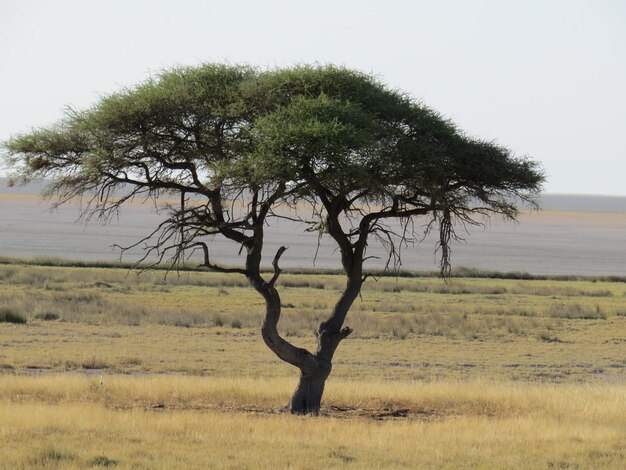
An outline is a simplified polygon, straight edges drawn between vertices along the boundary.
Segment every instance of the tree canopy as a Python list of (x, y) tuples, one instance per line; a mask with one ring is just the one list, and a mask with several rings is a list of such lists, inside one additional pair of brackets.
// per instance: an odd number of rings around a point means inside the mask
[[(532, 203), (545, 177), (534, 160), (515, 156), (503, 146), (466, 136), (450, 121), (404, 93), (391, 89), (373, 76), (338, 66), (303, 66), (270, 70), (234, 65), (210, 64), (167, 70), (137, 86), (103, 98), (89, 110), (69, 110), (58, 124), (9, 139), (4, 145), (16, 182), (45, 177), (51, 181), (48, 191), (61, 204), (79, 195), (88, 199), (85, 215), (107, 219), (128, 201), (141, 197), (180, 196), (181, 204), (169, 206), (169, 215), (140, 242), (149, 244), (145, 255), (157, 254), (157, 261), (177, 262), (195, 249), (202, 253), (202, 266), (219, 271), (243, 273), (266, 300), (266, 315), (262, 330), (264, 340), (279, 357), (301, 369), (301, 383), (290, 404), (295, 412), (316, 412), (336, 347), (352, 330), (341, 327), (367, 275), (364, 268), (369, 237), (377, 237), (387, 245), (390, 263), (398, 260), (398, 244), (405, 240), (413, 219), (421, 217), (428, 227), (438, 229), (443, 273), (449, 268), (449, 245), (457, 224), (479, 224), (481, 216), (495, 213), (515, 220), (520, 202)], [(277, 333), (281, 302), (275, 287), (284, 246), (274, 256), (274, 274), (268, 280), (260, 270), (265, 225), (279, 214), (278, 207), (307, 204), (312, 215), (298, 219), (306, 228), (331, 237), (337, 243), (347, 280), (346, 289), (328, 318), (317, 330), (319, 348), (314, 354), (291, 345)], [(221, 236), (240, 245), (246, 256), (243, 266), (219, 266), (213, 260), (206, 237)], [(390, 221), (400, 221), (404, 228), (397, 233)]]

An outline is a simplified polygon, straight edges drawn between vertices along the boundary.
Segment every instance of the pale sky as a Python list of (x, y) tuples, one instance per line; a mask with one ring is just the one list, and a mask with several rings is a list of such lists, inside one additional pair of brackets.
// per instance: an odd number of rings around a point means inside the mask
[(548, 175), (547, 192), (626, 195), (626, 11), (626, 0), (333, 0), (300, 1), (292, 0), (174, 0), (0, 0), (0, 140), (60, 119), (65, 105), (87, 107), (103, 95), (144, 80), (149, 74), (171, 66), (218, 61), (273, 67), (302, 63), (339, 64), (376, 74), (391, 87), (402, 89), (449, 118), (469, 134), (497, 142), (541, 162)]

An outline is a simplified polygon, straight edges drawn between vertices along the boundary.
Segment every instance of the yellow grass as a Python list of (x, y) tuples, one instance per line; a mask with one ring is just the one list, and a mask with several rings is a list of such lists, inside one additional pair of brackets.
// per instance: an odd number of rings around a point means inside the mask
[[(342, 343), (337, 353), (332, 378), (403, 380), (461, 380), (472, 379), (529, 381), (534, 382), (624, 382), (626, 375), (626, 358), (623, 354), (626, 334), (622, 317), (603, 320), (571, 320), (549, 334), (559, 338), (560, 342), (544, 341), (537, 334), (523, 335), (511, 333), (501, 336), (488, 331), (482, 339), (452, 338), (441, 335), (410, 335), (403, 339), (385, 331), (378, 335), (356, 335)], [(256, 377), (295, 377), (295, 371), (273, 355), (261, 340), (257, 328), (195, 327), (190, 328), (149, 324), (140, 326), (102, 325), (40, 321), (24, 325), (0, 324), (0, 369), (13, 373), (41, 369), (58, 372), (104, 369), (106, 373), (181, 373), (197, 375), (226, 376), (234, 374)], [(314, 347), (312, 331), (288, 338), (299, 345)]]
[[(528, 468), (547, 469), (626, 468), (626, 284), (619, 282), (456, 279), (449, 285), (438, 279), (385, 278), (367, 285), (347, 321), (356, 330), (338, 349), (332, 374), (328, 382), (320, 419), (293, 417), (281, 412), (297, 382), (296, 371), (278, 360), (263, 344), (258, 331), (264, 305), (240, 277), (206, 273), (190, 273), (163, 279), (163, 272), (150, 273), (138, 278), (124, 270), (0, 265), (0, 306), (26, 318), (27, 324), (0, 323), (0, 468), (271, 468), (317, 469), (322, 468)], [(314, 347), (313, 329), (332, 307), (344, 282), (339, 275), (284, 275), (280, 278), (285, 312), (278, 328), (297, 345)]]
[[(326, 416), (316, 419), (277, 414), (276, 408), (282, 401), (286, 380), (221, 379), (192, 377), (105, 377), (102, 387), (96, 377), (5, 377), (0, 378), (0, 447), (3, 457), (0, 468), (29, 468), (36, 465), (54, 468), (85, 468), (101, 457), (117, 462), (117, 468), (472, 468), (623, 468), (625, 461), (626, 411), (626, 389), (615, 385), (519, 385), (490, 383), (434, 383), (426, 384), (334, 381), (326, 398)], [(407, 417), (384, 419), (385, 410), (407, 409)], [(365, 413), (353, 414), (364, 407)], [(346, 410), (346, 404), (357, 405)]]

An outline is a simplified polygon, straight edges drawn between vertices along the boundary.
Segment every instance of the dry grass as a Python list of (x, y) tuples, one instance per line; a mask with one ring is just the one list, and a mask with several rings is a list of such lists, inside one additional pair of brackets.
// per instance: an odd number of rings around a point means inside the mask
[[(219, 379), (179, 377), (136, 378), (110, 377), (100, 386), (97, 379), (81, 377), (4, 377), (0, 378), (0, 430), (3, 458), (0, 468), (29, 468), (36, 466), (55, 468), (84, 468), (99, 462), (114, 462), (117, 468), (414, 468), (622, 468), (625, 461), (626, 391), (621, 386), (547, 386), (486, 383), (448, 383), (424, 384), (334, 381), (328, 392), (322, 419), (303, 419), (279, 413), (276, 407), (284, 401), (285, 380)], [(345, 403), (363, 410), (359, 414)]]
[[(566, 320), (573, 323), (568, 330), (564, 327), (550, 330), (537, 328), (537, 335), (523, 336), (513, 333), (484, 331), (482, 338), (474, 339), (462, 336), (454, 339), (440, 335), (420, 335), (411, 332), (405, 339), (392, 334), (356, 335), (343, 343), (337, 353), (332, 378), (436, 381), (474, 379), (577, 383), (586, 382), (624, 382), (626, 378), (626, 359), (623, 353), (626, 342), (622, 317), (605, 320)], [(196, 375), (229, 376), (235, 371), (243, 376), (262, 377), (294, 377), (294, 370), (277, 359), (262, 342), (256, 329), (234, 328), (228, 323), (221, 327), (202, 327), (184, 328), (172, 326), (147, 324), (142, 326), (96, 325), (55, 321), (33, 321), (25, 325), (0, 324), (0, 368), (15, 373), (37, 373), (39, 369), (60, 372), (103, 368), (107, 373), (180, 373)], [(313, 347), (313, 335), (289, 337), (298, 345)]]
[[(369, 283), (347, 319), (356, 332), (339, 349), (333, 376), (357, 379), (376, 377), (393, 380), (485, 379), (550, 382), (624, 381), (626, 372), (623, 348), (626, 343), (626, 284), (617, 282), (504, 280), (498, 279), (456, 279), (449, 285), (438, 279), (385, 278)], [(117, 269), (0, 265), (0, 305), (28, 321), (27, 325), (0, 323), (0, 369), (19, 371), (27, 369), (76, 370), (105, 368), (108, 372), (177, 373), (226, 376), (236, 370), (242, 374), (268, 377), (293, 375), (293, 371), (279, 362), (264, 346), (258, 335), (264, 303), (241, 277), (195, 272), (165, 277), (163, 272), (148, 272), (139, 278), (125, 270)], [(344, 279), (334, 275), (285, 275), (282, 288), (284, 310), (279, 329), (299, 346), (314, 347), (313, 330), (328, 313), (338, 296)]]
[[(40, 266), (0, 265), (0, 303), (30, 319), (56, 315), (62, 320), (81, 323), (139, 325), (156, 323), (185, 326), (232, 324), (235, 319), (244, 327), (257, 327), (264, 303), (241, 276), (194, 272), (172, 273), (165, 280), (163, 271), (143, 273), (140, 277), (123, 269), (50, 267)], [(482, 318), (486, 320), (483, 329), (492, 329), (494, 324), (487, 316), (539, 318), (541, 326), (554, 325), (556, 319), (603, 319), (625, 315), (626, 284), (620, 282), (503, 280), (499, 279), (456, 279), (449, 283), (434, 278), (382, 278), (377, 282), (368, 282), (350, 320), (356, 330), (362, 333), (388, 333), (406, 326), (408, 316), (417, 334), (431, 334), (451, 336), (471, 336), (474, 332), (469, 324), (455, 328), (469, 315), (476, 315), (472, 323), (475, 330)], [(308, 333), (328, 312), (336, 300), (345, 281), (339, 275), (294, 275), (284, 274), (280, 282), (285, 310), (283, 328), (293, 334)], [(452, 321), (443, 320), (433, 328), (424, 328), (424, 315), (451, 316)], [(521, 324), (502, 322), (501, 328), (522, 332)], [(469, 334), (461, 333), (465, 326), (469, 327)]]
[[(313, 468), (624, 468), (626, 464), (626, 357), (626, 283), (616, 282), (456, 278), (450, 285), (433, 278), (384, 278), (368, 285), (347, 320), (356, 332), (339, 347), (320, 419), (290, 417), (281, 412), (296, 382), (296, 373), (267, 350), (258, 333), (264, 304), (240, 277), (195, 272), (163, 278), (164, 272), (149, 272), (138, 278), (124, 270), (114, 269), (0, 265), (0, 306), (27, 320), (27, 324), (0, 323), (0, 468)], [(279, 329), (298, 345), (313, 347), (313, 329), (332, 307), (344, 282), (338, 275), (285, 275), (280, 279), (284, 310)]]
[[(347, 320), (356, 332), (340, 347), (332, 377), (356, 379), (415, 380), (493, 379), (539, 382), (589, 382), (624, 381), (626, 372), (623, 348), (626, 343), (625, 284), (617, 282), (479, 279), (456, 279), (449, 285), (438, 279), (383, 278), (368, 284)], [(293, 376), (293, 370), (277, 360), (261, 342), (258, 332), (264, 303), (241, 277), (196, 272), (164, 277), (164, 272), (148, 272), (139, 277), (122, 269), (82, 268), (0, 265), (0, 305), (29, 321), (25, 324), (0, 323), (0, 370), (17, 371), (47, 369), (54, 371), (104, 369), (109, 372), (174, 373), (225, 376), (236, 370), (243, 375), (264, 377)], [(333, 275), (283, 275), (281, 288), (284, 310), (279, 329), (299, 346), (314, 347), (313, 329), (328, 313), (339, 294), (344, 279)]]
[[(375, 418), (385, 410), (404, 409), (408, 418), (435, 420), (455, 418), (463, 416), (506, 418), (519, 417), (547, 417), (563, 420), (587, 420), (593, 424), (626, 423), (626, 388), (618, 384), (553, 384), (505, 383), (492, 381), (444, 382), (394, 382), (340, 379), (329, 382), (322, 415), (334, 417), (345, 417), (360, 411), (360, 416)], [(271, 414), (281, 412), (295, 383), (295, 378), (207, 377), (196, 377), (169, 375), (151, 376), (96, 375), (63, 374), (29, 376), (7, 375), (0, 376), (1, 400), (6, 403), (45, 403), (58, 406), (80, 403), (98, 403), (113, 409), (147, 409), (236, 411), (255, 410), (259, 413)]]

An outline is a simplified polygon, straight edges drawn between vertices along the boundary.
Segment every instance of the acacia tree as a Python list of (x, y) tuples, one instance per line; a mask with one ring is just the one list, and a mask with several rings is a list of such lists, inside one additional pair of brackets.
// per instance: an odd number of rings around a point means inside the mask
[[(242, 274), (265, 300), (266, 307), (261, 332), (265, 343), (278, 357), (300, 369), (300, 381), (288, 404), (292, 413), (317, 414), (336, 348), (353, 331), (343, 324), (368, 275), (365, 268), (368, 244), (374, 236), (387, 246), (390, 264), (399, 262), (398, 246), (413, 233), (413, 220), (421, 217), (425, 225), (439, 232), (442, 274), (449, 269), (449, 246), (456, 224), (478, 224), (482, 216), (496, 213), (515, 220), (519, 202), (532, 202), (544, 178), (534, 161), (514, 157), (506, 148), (464, 136), (453, 124), (404, 94), (389, 89), (374, 77), (344, 68), (303, 66), (280, 70), (261, 71), (248, 67), (209, 64), (194, 68), (179, 68), (165, 72), (137, 86), (104, 98), (90, 110), (69, 112), (57, 125), (13, 138), (4, 144), (17, 182), (46, 177), (52, 181), (46, 192), (62, 204), (77, 196), (88, 197), (84, 215), (107, 219), (127, 202), (139, 197), (157, 199), (163, 195), (179, 195), (181, 204), (171, 205), (164, 221), (136, 245), (146, 245), (145, 261), (178, 263), (197, 249), (204, 267), (215, 271)], [(296, 219), (307, 227), (332, 238), (338, 247), (347, 284), (330, 314), (316, 329), (318, 348), (314, 352), (294, 346), (277, 332), (282, 308), (276, 282), (281, 272), (279, 261), (286, 249), (282, 247), (273, 255), (273, 272), (265, 275), (261, 269), (265, 226), (285, 214), (277, 208), (306, 205), (310, 208), (310, 217)], [(218, 235), (241, 246), (246, 262), (237, 267), (216, 264), (206, 239)]]

